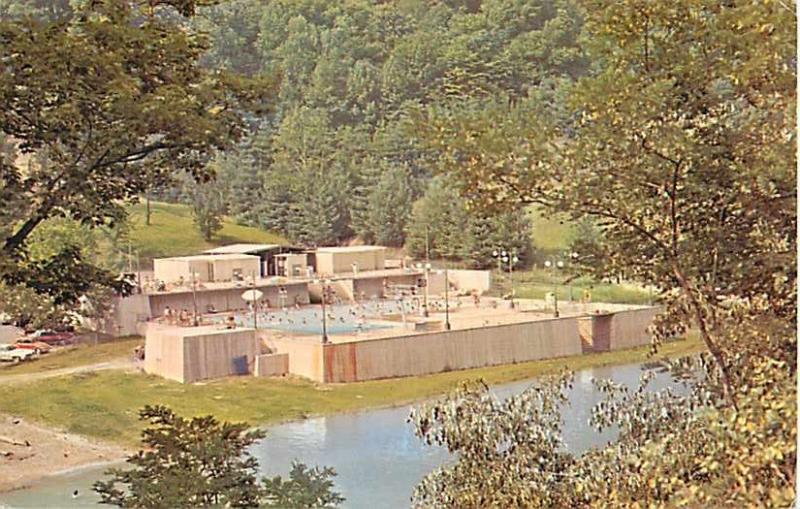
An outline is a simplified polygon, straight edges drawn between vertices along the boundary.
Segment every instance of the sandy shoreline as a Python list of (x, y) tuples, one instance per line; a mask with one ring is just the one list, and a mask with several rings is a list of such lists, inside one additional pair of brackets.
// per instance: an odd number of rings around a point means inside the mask
[(68, 473), (87, 468), (91, 468), (120, 462), (133, 452), (120, 446), (39, 425), (17, 417), (0, 413), (0, 493), (29, 487), (45, 478)]

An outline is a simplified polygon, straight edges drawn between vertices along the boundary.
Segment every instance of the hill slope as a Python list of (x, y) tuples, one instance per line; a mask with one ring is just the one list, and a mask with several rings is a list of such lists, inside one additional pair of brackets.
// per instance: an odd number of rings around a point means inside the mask
[(229, 218), (225, 218), (222, 230), (209, 242), (205, 241), (194, 224), (190, 208), (186, 205), (151, 202), (151, 225), (145, 225), (145, 204), (141, 203), (131, 207), (129, 221), (131, 228), (130, 236), (132, 243), (132, 251), (138, 251), (142, 264), (149, 265), (151, 258), (196, 254), (204, 250), (221, 245), (236, 243), (285, 243), (286, 239), (279, 235), (256, 228), (236, 224)]

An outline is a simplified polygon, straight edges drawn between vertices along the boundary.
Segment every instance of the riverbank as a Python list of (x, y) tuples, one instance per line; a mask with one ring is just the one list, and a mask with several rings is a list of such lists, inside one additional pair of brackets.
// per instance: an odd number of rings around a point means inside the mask
[[(270, 379), (266, 378), (238, 377), (186, 385), (143, 374), (111, 370), (52, 378), (20, 385), (0, 386), (0, 411), (40, 423), (30, 428), (29, 441), (43, 443), (42, 452), (30, 458), (53, 458), (53, 462), (0, 459), (0, 479), (7, 479), (3, 472), (13, 470), (27, 483), (65, 469), (104, 460), (120, 460), (138, 446), (142, 423), (137, 420), (138, 410), (146, 404), (164, 404), (184, 415), (213, 414), (221, 420), (244, 421), (254, 425), (265, 426), (315, 416), (408, 404), (448, 392), (465, 379), (482, 378), (492, 385), (548, 375), (563, 369), (579, 370), (595, 367), (648, 361), (649, 346), (628, 350), (437, 374), (428, 376), (357, 383), (324, 385), (297, 378)], [(695, 337), (665, 344), (656, 358), (689, 355), (702, 350), (702, 343)], [(86, 458), (68, 451), (67, 457), (55, 445), (70, 443), (89, 444)], [(0, 435), (6, 435), (9, 421), (0, 423)], [(63, 430), (56, 432), (41, 425)]]
[(0, 414), (0, 492), (26, 487), (46, 476), (69, 472), (73, 470), (117, 462), (125, 458), (130, 451), (121, 446), (41, 426), (20, 418)]

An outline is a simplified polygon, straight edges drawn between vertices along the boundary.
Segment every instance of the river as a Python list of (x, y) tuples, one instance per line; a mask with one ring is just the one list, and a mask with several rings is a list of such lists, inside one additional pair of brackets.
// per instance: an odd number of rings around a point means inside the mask
[[(322, 465), (334, 467), (338, 474), (335, 480), (336, 489), (347, 498), (343, 508), (407, 508), (413, 487), (429, 472), (448, 461), (448, 453), (440, 448), (424, 446), (414, 435), (412, 426), (406, 422), (410, 407), (405, 406), (315, 418), (270, 427), (266, 439), (254, 446), (252, 451), (266, 476), (286, 475), (294, 458), (310, 465)], [(563, 412), (565, 444), (569, 450), (579, 453), (614, 439), (616, 432), (608, 429), (600, 435), (587, 425), (591, 409), (602, 397), (592, 384), (592, 378), (609, 378), (635, 388), (644, 367), (639, 364), (627, 365), (589, 369), (577, 372), (574, 385), (569, 394), (570, 405)], [(90, 489), (92, 482), (102, 476), (102, 469), (92, 468), (44, 480), (29, 489), (0, 494), (0, 507), (57, 507), (62, 508), (95, 507), (98, 499)], [(519, 392), (531, 384), (532, 379), (497, 386), (492, 388), (500, 398)], [(668, 375), (658, 374), (649, 387), (654, 390), (673, 385)], [(77, 488), (79, 495), (73, 499), (72, 494)]]

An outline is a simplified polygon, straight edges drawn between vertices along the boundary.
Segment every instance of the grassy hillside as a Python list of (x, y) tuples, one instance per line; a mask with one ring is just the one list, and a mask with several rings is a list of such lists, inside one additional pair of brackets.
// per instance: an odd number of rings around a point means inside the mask
[(528, 212), (532, 225), (532, 231), (533, 245), (537, 250), (548, 252), (566, 250), (568, 249), (573, 231), (573, 224), (569, 218), (565, 216), (546, 214), (538, 208), (532, 207)]
[(133, 250), (138, 251), (143, 264), (153, 258), (158, 257), (194, 254), (216, 246), (239, 242), (246, 243), (285, 243), (285, 239), (279, 235), (251, 227), (238, 225), (226, 217), (223, 228), (210, 242), (204, 240), (193, 222), (191, 211), (186, 205), (151, 202), (151, 225), (145, 225), (145, 203), (140, 203), (130, 208), (131, 237)]

